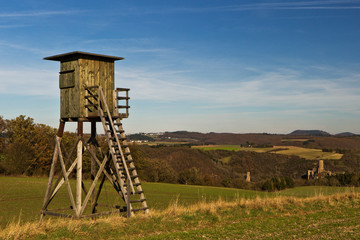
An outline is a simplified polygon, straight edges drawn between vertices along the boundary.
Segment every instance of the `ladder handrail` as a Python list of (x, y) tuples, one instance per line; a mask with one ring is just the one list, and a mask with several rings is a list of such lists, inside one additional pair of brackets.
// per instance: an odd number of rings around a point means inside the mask
[[(124, 155), (122, 151), (120, 142), (118, 138), (110, 112), (106, 102), (106, 100), (102, 90), (102, 88), (100, 85), (98, 91), (99, 93), (99, 102), (98, 100), (99, 106), (99, 112), (102, 116), (103, 114), (102, 109), (100, 105), (102, 101), (102, 103), (105, 108), (105, 111), (106, 109), (109, 120), (110, 125), (111, 123), (111, 128), (114, 136), (116, 140), (117, 145), (119, 146), (119, 150), (121, 157), (121, 158), (126, 175), (127, 179), (129, 179), (130, 186), (133, 193), (135, 192), (133, 184), (131, 178), (126, 162)], [(117, 172), (120, 182), (122, 180), (120, 175), (118, 170)], [(127, 189), (127, 194), (129, 194), (129, 189)], [(106, 131), (105, 133), (106, 137), (108, 138)], [(114, 160), (115, 162), (116, 160), (116, 158), (113, 156)], [(112, 154), (112, 155), (114, 155), (113, 151)], [(104, 129), (105, 131), (108, 129)]]

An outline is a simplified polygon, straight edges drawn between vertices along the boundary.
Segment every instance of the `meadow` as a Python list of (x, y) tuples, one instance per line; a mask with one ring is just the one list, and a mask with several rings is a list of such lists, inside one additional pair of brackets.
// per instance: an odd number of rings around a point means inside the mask
[(216, 150), (241, 151), (249, 151), (261, 153), (273, 153), (287, 155), (294, 155), (303, 158), (311, 160), (318, 159), (339, 160), (344, 155), (339, 153), (329, 152), (324, 152), (320, 149), (315, 149), (307, 148), (292, 146), (283, 146), (263, 147), (265, 148), (259, 147), (242, 147), (238, 145), (205, 145), (203, 146), (193, 146), (193, 148), (200, 149), (205, 150), (203, 151)]
[[(21, 220), (16, 220), (6, 225), (0, 232), (0, 239), (139, 239), (358, 239), (360, 235), (360, 196), (359, 189), (353, 188), (334, 188), (304, 187), (271, 194), (265, 193), (259, 194), (255, 192), (240, 190), (231, 194), (232, 189), (212, 188), (206, 188), (195, 186), (184, 186), (184, 188), (167, 184), (156, 184), (164, 193), (169, 189), (176, 189), (189, 197), (182, 198), (180, 192), (174, 199), (167, 197), (164, 202), (168, 204), (165, 208), (152, 208), (148, 215), (138, 213), (133, 217), (128, 219), (117, 214), (99, 218), (95, 220), (89, 219), (76, 220), (56, 218), (46, 218), (40, 225), (38, 221), (25, 222)], [(217, 198), (217, 200), (204, 199), (204, 193)], [(236, 194), (225, 200), (213, 194), (228, 196)], [(151, 190), (148, 184), (148, 196), (157, 196)], [(171, 192), (168, 196), (175, 196)], [(182, 199), (184, 204), (179, 204)]]
[[(22, 222), (33, 221), (38, 220), (40, 216), (40, 212), (46, 188), (47, 182), (47, 178), (23, 177), (0, 177), (0, 228), (6, 226), (9, 222), (21, 219)], [(201, 200), (210, 201), (215, 201), (220, 197), (226, 200), (232, 200), (238, 196), (244, 198), (252, 198), (258, 195), (263, 196), (267, 194), (260, 192), (256, 194), (252, 191), (227, 188), (208, 187), (202, 186), (184, 185), (160, 183), (141, 183), (145, 192), (148, 204), (153, 209), (166, 209), (171, 202), (177, 202), (181, 205), (189, 205)], [(120, 198), (111, 185), (106, 182), (101, 195), (99, 202), (109, 205), (114, 205), (120, 202)], [(49, 209), (57, 209), (66, 207), (71, 205), (65, 186), (63, 186), (51, 204)], [(75, 186), (75, 181), (71, 181), (73, 190)], [(85, 181), (85, 185), (90, 185), (90, 181)]]
[[(146, 194), (148, 200), (148, 204), (152, 210), (161, 211), (166, 209), (171, 205), (175, 203), (179, 206), (187, 207), (202, 202), (208, 203), (220, 200), (229, 202), (241, 199), (245, 200), (258, 199), (267, 199), (281, 197), (287, 197), (306, 198), (320, 196), (327, 196), (341, 193), (360, 192), (360, 188), (330, 187), (316, 187), (312, 186), (295, 188), (273, 193), (229, 188), (214, 187), (160, 183), (143, 183), (143, 188)], [(5, 227), (10, 223), (19, 221), (23, 224), (27, 222), (36, 221), (40, 218), (40, 211), (47, 182), (47, 178), (23, 177), (0, 177), (0, 229)], [(109, 184), (105, 184), (104, 190), (99, 201), (109, 205), (114, 205), (120, 201), (119, 197)], [(70, 206), (70, 202), (65, 188), (62, 188), (52, 203), (51, 209), (64, 207), (65, 206)], [(85, 182), (86, 186), (91, 182)]]

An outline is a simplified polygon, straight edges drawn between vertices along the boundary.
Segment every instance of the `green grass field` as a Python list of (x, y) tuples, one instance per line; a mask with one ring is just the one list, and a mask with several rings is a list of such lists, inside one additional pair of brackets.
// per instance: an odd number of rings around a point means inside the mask
[[(245, 195), (241, 197), (232, 197), (226, 201), (219, 199), (215, 201), (208, 201), (202, 197), (204, 193), (212, 194), (217, 193), (226, 195), (230, 192), (223, 192), (221, 188), (205, 188), (193, 186), (189, 189), (185, 186), (177, 191), (189, 190), (188, 196), (194, 196), (195, 202), (187, 201), (185, 206), (167, 199), (166, 203), (170, 203), (168, 207), (164, 209), (152, 208), (148, 216), (140, 213), (128, 219), (117, 214), (98, 218), (96, 220), (86, 219), (77, 220), (54, 218), (46, 218), (41, 225), (37, 221), (25, 223), (14, 222), (8, 225), (4, 229), (0, 229), (0, 239), (85, 239), (89, 240), (108, 239), (255, 239), (360, 239), (360, 196), (359, 189), (306, 187), (294, 189), (272, 194), (259, 195), (255, 192), (239, 192)], [(157, 188), (172, 189), (177, 185), (158, 184)], [(199, 189), (206, 191), (201, 194), (195, 192)], [(182, 199), (180, 194), (177, 198)]]
[(263, 148), (251, 147), (241, 147), (238, 145), (205, 145), (203, 146), (193, 146), (193, 148), (200, 149), (207, 151), (212, 150), (217, 150), (242, 151), (250, 151), (262, 153), (272, 153), (288, 155), (294, 155), (303, 158), (311, 160), (317, 159), (340, 160), (343, 154), (328, 152), (324, 152), (320, 149), (314, 149), (306, 148), (291, 146), (276, 146)]
[[(301, 187), (273, 193), (227, 188), (199, 186), (158, 183), (157, 183), (142, 183), (150, 209), (164, 210), (171, 204), (175, 202), (180, 205), (187, 206), (194, 204), (201, 201), (210, 202), (218, 200), (220, 198), (226, 201), (231, 201), (239, 198), (243, 199), (268, 198), (283, 196), (291, 196), (303, 198), (308, 197), (324, 195), (330, 195), (338, 193), (351, 192), (351, 191), (360, 192), (360, 188), (322, 187)], [(39, 219), (42, 204), (47, 182), (47, 178), (23, 177), (0, 177), (0, 228), (5, 226), (10, 222), (21, 220), (21, 222), (35, 221)], [(120, 198), (109, 184), (105, 184), (100, 200), (103, 204), (114, 205), (120, 203)], [(70, 201), (64, 185), (48, 209), (56, 209), (70, 206)], [(91, 182), (85, 182), (88, 186)]]

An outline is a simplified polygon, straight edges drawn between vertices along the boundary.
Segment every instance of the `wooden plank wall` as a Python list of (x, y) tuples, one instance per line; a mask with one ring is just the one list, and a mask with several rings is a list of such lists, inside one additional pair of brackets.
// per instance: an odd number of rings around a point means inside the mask
[(79, 110), (80, 109), (79, 100), (80, 96), (78, 95), (79, 89), (79, 77), (76, 73), (78, 70), (78, 62), (75, 60), (71, 61), (62, 62), (60, 66), (60, 71), (62, 72), (66, 71), (75, 70), (75, 74), (73, 75), (75, 78), (75, 86), (71, 88), (67, 88), (63, 89), (60, 90), (60, 107), (61, 105), (60, 114), (61, 118), (80, 117)]
[[(81, 90), (80, 96), (81, 116), (85, 117), (86, 113), (85, 108), (85, 102), (84, 95), (86, 86), (101, 86), (103, 89), (105, 97), (107, 101), (108, 106), (114, 106), (113, 92), (114, 90), (114, 62), (108, 61), (102, 61), (95, 59), (87, 58), (85, 59), (79, 59), (80, 77), (82, 92)], [(113, 114), (113, 108), (111, 107), (111, 114)]]
[(76, 60), (61, 62), (60, 72), (75, 70), (73, 75), (75, 79), (75, 87), (60, 89), (61, 108), (60, 112), (61, 118), (74, 118), (87, 117), (85, 106), (86, 102), (84, 97), (85, 95), (85, 87), (90, 86), (102, 86), (106, 100), (112, 115), (114, 114), (114, 62), (110, 61), (102, 61), (95, 58), (82, 58)]

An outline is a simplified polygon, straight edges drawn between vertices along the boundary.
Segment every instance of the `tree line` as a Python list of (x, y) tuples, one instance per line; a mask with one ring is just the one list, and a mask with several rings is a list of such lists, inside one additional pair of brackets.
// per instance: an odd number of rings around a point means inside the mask
[(8, 120), (0, 116), (0, 173), (18, 175), (23, 174), (27, 175), (42, 174), (49, 170), (49, 156), (51, 159), (54, 147), (54, 138), (57, 130), (44, 124), (35, 123), (32, 118), (21, 115), (14, 119)]
[[(318, 180), (308, 181), (302, 178), (308, 169), (312, 169), (317, 162), (303, 159), (295, 156), (289, 156), (270, 153), (240, 152), (221, 150), (204, 151), (196, 149), (192, 149), (188, 146), (150, 146), (133, 144), (129, 146), (136, 163), (137, 170), (142, 181), (217, 186), (253, 189), (270, 191), (279, 190), (297, 185), (331, 185), (335, 186), (344, 185), (360, 186), (360, 174), (356, 173), (360, 168), (360, 154), (355, 151), (347, 151), (341, 160), (327, 161), (325, 168), (334, 172), (344, 172), (345, 176), (340, 174)], [(38, 176), (48, 176), (55, 144), (56, 129), (44, 124), (35, 123), (32, 118), (21, 115), (13, 119), (8, 120), (0, 116), (0, 174)], [(62, 141), (64, 147), (69, 150), (76, 142), (76, 133), (65, 132)], [(90, 156), (84, 153), (83, 157), (84, 161), (83, 165), (84, 177), (90, 177)], [(99, 143), (104, 150), (107, 144), (103, 136), (99, 136)], [(251, 171), (251, 184), (245, 181), (246, 171)], [(228, 161), (224, 162), (225, 157)]]

